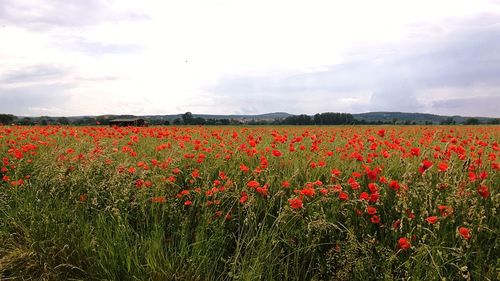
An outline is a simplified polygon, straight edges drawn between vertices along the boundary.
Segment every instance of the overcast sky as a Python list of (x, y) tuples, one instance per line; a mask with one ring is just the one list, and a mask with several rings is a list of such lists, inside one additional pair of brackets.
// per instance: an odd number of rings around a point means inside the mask
[(500, 0), (424, 0), (412, 1), (390, 0), (308, 1), (280, 0), (198, 0), (167, 1), (103, 0), (0, 0), (0, 112), (26, 116), (52, 115), (149, 114), (175, 114), (184, 112), (222, 114), (253, 114), (282, 111), (291, 113), (392, 111), (421, 112), (449, 115), (500, 117)]

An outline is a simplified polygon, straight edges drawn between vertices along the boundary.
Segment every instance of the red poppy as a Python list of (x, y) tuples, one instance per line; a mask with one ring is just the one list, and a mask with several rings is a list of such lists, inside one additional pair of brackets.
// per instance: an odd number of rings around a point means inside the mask
[(359, 197), (360, 200), (367, 200), (369, 198), (369, 194), (366, 192), (362, 192)]
[(411, 243), (410, 242), (407, 238), (403, 237), (402, 237), (398, 240), (398, 244), (399, 248), (405, 250), (410, 248), (411, 247)]
[(305, 188), (300, 191), (301, 196), (302, 195), (304, 195), (310, 197), (315, 195), (315, 190), (312, 188)]
[(86, 202), (88, 198), (87, 194), (81, 194), (79, 197), (79, 201), (82, 202)]
[(347, 199), (349, 198), (348, 194), (342, 191), (340, 192), (339, 193), (339, 199), (343, 201), (349, 200)]
[(394, 190), (398, 190), (400, 189), (400, 185), (399, 184), (396, 180), (392, 180), (389, 185), (389, 187), (393, 189)]
[(290, 199), (288, 200), (290, 205), (292, 209), (299, 209), (303, 208), (303, 202), (301, 197), (297, 197), (299, 198)]
[(151, 200), (152, 203), (165, 203), (166, 201), (166, 197), (164, 196), (161, 196), (157, 197), (152, 197)]
[(239, 199), (240, 204), (244, 204), (248, 199), (248, 194), (247, 196), (246, 192), (242, 192), (241, 194), (240, 201)]
[(464, 227), (460, 227), (458, 230), (459, 234), (465, 239), (467, 239), (467, 240), (471, 238), (470, 230), (468, 228)]
[(477, 190), (478, 194), (485, 199), (489, 197), (490, 194), (489, 191), (488, 187), (484, 185), (480, 185)]
[(366, 210), (368, 214), (372, 215), (376, 214), (377, 211), (376, 208), (375, 208), (371, 206), (367, 206)]
[(392, 226), (394, 230), (400, 229), (399, 228), (401, 224), (401, 220), (397, 219), (399, 220), (394, 221)]
[(253, 180), (252, 180), (247, 183), (247, 187), (252, 188), (256, 188), (260, 186), (260, 185), (257, 181)]
[(370, 219), (370, 220), (373, 224), (377, 224), (380, 223), (380, 219), (377, 215), (373, 215)]
[(426, 221), (430, 224), (434, 224), (438, 221), (438, 217), (436, 216), (431, 216), (427, 218), (426, 217)]
[(448, 167), (448, 163), (444, 162), (442, 162), (438, 164), (438, 169), (443, 172), (447, 171), (449, 166)]

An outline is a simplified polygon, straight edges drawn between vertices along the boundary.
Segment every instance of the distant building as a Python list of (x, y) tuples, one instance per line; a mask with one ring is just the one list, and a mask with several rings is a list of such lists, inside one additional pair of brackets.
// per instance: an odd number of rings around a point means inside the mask
[(126, 127), (127, 126), (147, 126), (148, 124), (144, 119), (140, 118), (131, 118), (129, 119), (114, 119), (109, 121), (109, 125), (112, 126)]

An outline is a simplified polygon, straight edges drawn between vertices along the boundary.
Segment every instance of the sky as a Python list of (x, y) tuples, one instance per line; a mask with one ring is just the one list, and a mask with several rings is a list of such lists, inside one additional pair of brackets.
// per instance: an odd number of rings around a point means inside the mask
[(273, 112), (286, 112), (294, 114), (313, 114), (319, 112), (344, 112), (357, 113), (375, 111), (421, 112), (445, 115), (500, 117), (500, 0), (387, 0), (369, 1), (305, 0), (194, 0), (172, 1), (140, 0), (0, 0), (0, 112), (24, 116), (62, 116), (120, 114), (150, 115), (175, 114), (187, 112), (211, 114), (255, 114)]

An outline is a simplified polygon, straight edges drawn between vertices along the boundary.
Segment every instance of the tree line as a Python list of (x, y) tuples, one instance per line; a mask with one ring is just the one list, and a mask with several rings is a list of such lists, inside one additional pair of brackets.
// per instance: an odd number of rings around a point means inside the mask
[[(409, 120), (399, 120), (395, 118), (389, 121), (368, 121), (355, 119), (350, 113), (334, 113), (332, 112), (318, 113), (312, 116), (304, 114), (290, 116), (283, 119), (269, 119), (243, 120), (223, 118), (219, 119), (210, 118), (194, 117), (191, 112), (186, 112), (179, 118), (168, 120), (160, 118), (151, 117), (145, 118), (149, 124), (154, 126), (163, 125), (216, 125), (220, 126), (229, 125), (431, 125), (435, 124), (448, 125), (460, 124), (467, 125), (494, 124), (500, 124), (500, 118), (487, 120), (489, 122), (483, 122), (476, 118), (468, 118), (461, 122), (457, 122), (451, 117), (446, 118), (438, 122), (429, 122), (431, 121), (420, 122)], [(108, 125), (110, 120), (109, 116), (86, 117), (78, 118), (56, 117), (43, 116), (37, 117), (17, 117), (11, 114), (0, 114), (0, 124), (7, 125), (71, 125), (78, 126), (101, 125)]]

